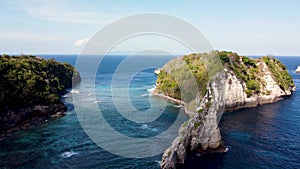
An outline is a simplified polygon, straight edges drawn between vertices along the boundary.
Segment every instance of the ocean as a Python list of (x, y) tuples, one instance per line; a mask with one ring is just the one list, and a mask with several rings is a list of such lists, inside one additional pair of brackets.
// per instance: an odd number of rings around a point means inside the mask
[[(164, 100), (155, 96), (151, 96), (150, 92), (155, 85), (156, 77), (154, 70), (168, 61), (172, 57), (165, 57), (156, 65), (142, 70), (136, 74), (127, 86), (122, 86), (124, 80), (128, 81), (127, 70), (123, 71), (120, 79), (116, 79), (119, 88), (129, 87), (128, 94), (133, 107), (142, 112), (155, 113), (155, 107), (164, 113), (153, 122), (143, 123), (136, 123), (123, 117), (114, 106), (110, 85), (111, 86), (115, 71), (120, 63), (124, 60), (125, 56), (109, 56), (104, 59), (99, 67), (94, 78), (96, 98), (92, 95), (91, 90), (82, 85), (77, 87), (70, 93), (65, 95), (62, 99), (68, 108), (67, 114), (63, 117), (30, 129), (18, 132), (0, 143), (0, 168), (98, 168), (102, 169), (111, 168), (147, 168), (151, 169), (159, 168), (159, 164), (162, 154), (144, 158), (128, 158), (113, 154), (97, 145), (85, 132), (80, 124), (75, 111), (72, 95), (85, 93), (86, 97), (81, 100), (80, 104), (96, 103), (101, 108), (103, 116), (108, 124), (118, 132), (133, 138), (148, 138), (162, 133), (170, 127), (176, 119), (183, 123), (187, 118), (181, 108), (171, 103), (167, 103), (164, 110), (159, 109)], [(229, 147), (229, 152), (222, 154), (213, 154), (201, 156), (193, 155), (188, 157), (186, 165), (182, 168), (201, 168), (205, 169), (224, 168), (262, 168), (300, 168), (300, 122), (300, 93), (298, 89), (292, 96), (276, 103), (262, 106), (225, 113), (220, 123), (220, 127), (225, 145)], [(293, 72), (300, 63), (300, 57), (283, 57), (276, 57), (283, 62), (292, 76), (296, 85), (300, 87), (300, 75)], [(46, 59), (53, 58), (61, 62), (66, 62), (76, 65), (77, 55), (38, 55)], [(136, 62), (136, 65), (149, 63), (159, 56), (140, 56), (144, 58)], [(80, 72), (83, 77), (91, 77), (84, 72)], [(123, 140), (111, 140), (111, 144), (119, 142)], [(150, 107), (154, 107), (153, 111)]]

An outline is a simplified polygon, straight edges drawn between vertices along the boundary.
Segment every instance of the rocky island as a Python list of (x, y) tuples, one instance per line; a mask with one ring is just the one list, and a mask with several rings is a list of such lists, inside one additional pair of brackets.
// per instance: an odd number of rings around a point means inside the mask
[[(184, 105), (185, 111), (190, 118), (180, 128), (177, 137), (163, 155), (161, 162), (161, 168), (176, 168), (185, 163), (187, 153), (200, 153), (202, 154), (214, 152), (223, 152), (227, 151), (222, 141), (218, 123), (221, 118), (224, 111), (230, 111), (242, 108), (247, 108), (269, 103), (275, 102), (292, 94), (296, 87), (285, 66), (278, 60), (272, 57), (266, 56), (256, 59), (252, 59), (244, 56), (240, 56), (236, 53), (223, 51), (215, 51), (211, 53), (193, 54), (184, 56), (173, 59), (164, 66), (155, 72), (158, 76), (156, 84), (156, 88), (153, 94), (166, 98), (178, 104)], [(211, 59), (211, 55), (218, 56), (221, 66), (218, 66), (218, 59)]]
[(44, 122), (46, 120), (63, 116), (67, 109), (67, 108), (63, 103), (60, 98), (61, 95), (66, 93), (66, 89), (72, 87), (72, 83), (79, 83), (81, 79), (78, 71), (73, 68), (69, 63), (60, 63), (52, 59), (47, 60), (34, 56), (29, 55), (15, 56), (1, 55), (0, 58), (0, 91), (1, 89), (0, 98), (0, 140), (11, 134), (12, 132), (28, 128)]

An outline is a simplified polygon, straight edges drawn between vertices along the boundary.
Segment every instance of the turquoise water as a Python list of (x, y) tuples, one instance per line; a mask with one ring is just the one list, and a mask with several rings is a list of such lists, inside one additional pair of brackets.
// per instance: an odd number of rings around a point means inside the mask
[[(262, 106), (255, 108), (226, 113), (221, 121), (220, 126), (225, 144), (231, 148), (226, 154), (215, 154), (204, 156), (189, 156), (187, 164), (182, 168), (300, 168), (299, 158), (300, 150), (300, 103), (299, 105), (300, 94), (297, 90), (293, 96), (274, 104)], [(23, 131), (18, 132), (4, 141), (0, 143), (0, 168), (9, 168), (13, 167), (18, 168), (159, 168), (159, 162), (162, 155), (146, 158), (127, 158), (112, 154), (98, 146), (89, 138), (82, 128), (77, 118), (70, 94), (65, 96), (64, 101), (69, 110), (66, 116), (33, 128)], [(167, 129), (171, 125), (177, 117), (183, 121), (188, 118), (181, 112), (179, 108), (169, 103), (166, 108), (163, 115), (154, 122), (139, 124), (126, 119), (119, 114), (113, 105), (110, 90), (111, 79), (117, 66), (125, 57), (115, 56), (109, 58), (104, 61), (97, 73), (95, 85), (96, 87), (97, 102), (103, 111), (103, 115), (107, 121), (114, 129), (123, 134), (132, 137), (150, 137), (161, 133)], [(160, 105), (162, 100), (153, 96), (149, 96), (149, 89), (154, 88), (156, 77), (153, 73), (155, 68), (149, 68), (138, 73), (130, 83), (129, 94), (133, 106), (142, 111), (148, 110), (150, 106), (149, 97), (152, 97), (154, 106)], [(292, 75), (297, 86), (300, 86), (300, 76), (292, 73), (300, 62), (300, 57), (280, 57), (279, 59), (284, 62)], [(63, 62), (68, 62), (74, 65), (76, 61), (76, 56), (45, 56), (45, 58), (53, 58)], [(89, 90), (83, 88), (79, 88), (79, 92), (89, 92)], [(144, 62), (155, 59), (152, 57), (145, 57)], [(83, 104), (94, 101), (87, 97)], [(160, 62), (157, 67), (163, 66)], [(165, 57), (165, 62), (170, 59)], [(123, 77), (127, 77), (125, 71)]]

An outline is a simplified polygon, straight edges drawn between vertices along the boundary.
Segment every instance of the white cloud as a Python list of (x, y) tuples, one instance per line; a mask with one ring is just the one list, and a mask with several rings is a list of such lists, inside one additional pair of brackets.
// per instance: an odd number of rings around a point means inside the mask
[[(21, 8), (23, 10), (29, 15), (36, 18), (55, 22), (66, 23), (87, 24), (105, 24), (109, 22), (113, 19), (116, 18), (112, 15), (107, 13), (92, 12), (80, 11), (75, 8), (70, 7), (72, 3), (73, 2), (56, 1), (52, 1), (49, 3), (50, 1), (38, 1), (34, 0), (27, 3), (16, 3), (17, 6), (18, 4)], [(85, 9), (84, 7), (80, 7), (80, 9)]]
[(74, 46), (82, 46), (86, 44), (89, 39), (88, 38), (84, 38), (86, 39), (77, 40), (74, 42)]
[(0, 47), (1, 45), (0, 53), (21, 54), (21, 53), (25, 54), (29, 54), (52, 53), (68, 53), (76, 51), (76, 46), (75, 48), (72, 44), (71, 46), (72, 39), (64, 38), (61, 37), (54, 34), (46, 33), (39, 33), (35, 32), (35, 33), (23, 31), (1, 31), (0, 29)]
[(60, 37), (47, 34), (39, 33), (24, 32), (16, 31), (0, 31), (0, 39), (3, 41), (12, 41), (29, 42), (55, 42), (61, 40), (61, 38)]

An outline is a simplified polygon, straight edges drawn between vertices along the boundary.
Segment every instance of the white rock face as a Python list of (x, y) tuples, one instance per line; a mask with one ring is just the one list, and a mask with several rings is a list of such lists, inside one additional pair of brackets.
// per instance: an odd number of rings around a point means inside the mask
[(300, 73), (300, 66), (298, 66), (295, 72), (298, 73)]
[(241, 82), (232, 72), (227, 72), (226, 74), (225, 93), (225, 100), (226, 108), (228, 109), (232, 109), (236, 107), (240, 107), (244, 105), (245, 105), (247, 97), (246, 93), (244, 92), (244, 88), (246, 87), (245, 83)]
[[(287, 95), (291, 95), (291, 90), (283, 91), (274, 80), (271, 73), (268, 69), (267, 65), (263, 62), (262, 61), (264, 75), (263, 76), (264, 81), (265, 79), (266, 84), (264, 92), (270, 91), (270, 95), (263, 95), (264, 100), (273, 99), (277, 98), (281, 96)], [(274, 99), (273, 101), (275, 101)]]
[(246, 84), (237, 78), (232, 71), (230, 71), (226, 72), (225, 95), (226, 100), (225, 102), (226, 106), (226, 110), (234, 110), (242, 108), (255, 107), (259, 105), (276, 102), (276, 101), (280, 100), (282, 96), (288, 96), (292, 94), (290, 90), (286, 91), (282, 90), (279, 86), (274, 80), (271, 73), (268, 69), (267, 65), (263, 62), (258, 63), (262, 66), (262, 74), (261, 76), (265, 83), (265, 85), (261, 86), (262, 90), (263, 91), (259, 94), (254, 95), (248, 98), (247, 99), (247, 95), (245, 91), (246, 88)]

